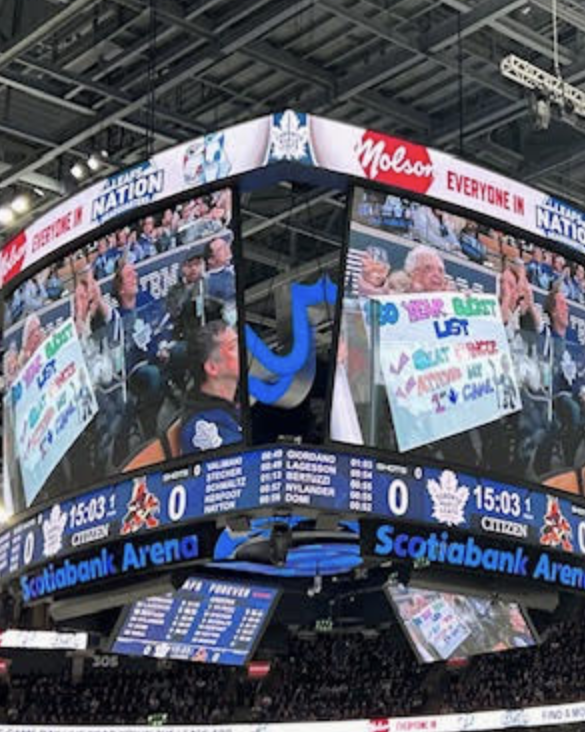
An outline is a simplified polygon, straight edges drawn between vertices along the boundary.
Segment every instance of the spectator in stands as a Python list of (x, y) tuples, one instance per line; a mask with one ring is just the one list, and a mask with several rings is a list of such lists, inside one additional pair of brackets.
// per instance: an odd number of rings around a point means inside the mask
[(94, 275), (94, 271), (88, 266), (77, 274), (77, 280), (74, 293), (74, 301), (73, 314), (78, 335), (83, 344), (93, 333), (111, 319), (111, 308), (106, 302), (102, 295), (100, 287)]
[(23, 310), (22, 315), (25, 316), (38, 310), (47, 302), (48, 296), (44, 284), (38, 275), (27, 280), (22, 287), (22, 298)]
[(15, 342), (11, 341), (4, 355), (3, 364), (3, 370), (5, 382), (5, 385), (8, 389), (17, 377), (19, 370), (19, 356), (17, 347)]
[(127, 241), (127, 251), (126, 258), (133, 263), (138, 263), (144, 259), (146, 255), (144, 250), (138, 239), (138, 233), (133, 229), (128, 232)]
[(207, 268), (207, 289), (209, 297), (223, 302), (235, 300), (235, 273), (232, 261), (232, 234), (229, 232), (221, 237), (214, 238), (205, 248), (205, 257)]
[(150, 216), (144, 219), (142, 226), (142, 231), (138, 240), (138, 244), (141, 250), (142, 258), (146, 258), (154, 256), (157, 252), (157, 247), (154, 218)]
[(115, 250), (109, 249), (107, 238), (103, 237), (98, 241), (97, 248), (97, 255), (93, 263), (93, 271), (96, 280), (100, 280), (114, 273), (115, 265)]
[(242, 438), (240, 416), (236, 400), (240, 372), (238, 339), (236, 331), (221, 321), (214, 321), (196, 330), (189, 344), (189, 362), (192, 368), (195, 385), (184, 408), (180, 436), (181, 450), (182, 454), (188, 454), (194, 451), (202, 451), (240, 442)]
[(178, 230), (177, 218), (174, 214), (172, 209), (166, 209), (163, 215), (156, 237), (156, 244), (158, 252), (165, 252), (175, 247), (177, 243), (177, 228)]
[(28, 316), (25, 322), (23, 330), (21, 350), (19, 356), (19, 363), (21, 368), (25, 365), (40, 345), (46, 336), (45, 332), (42, 326), (40, 319), (37, 314), (33, 313)]
[(442, 211), (423, 205), (414, 205), (412, 213), (412, 230), (414, 238), (425, 244), (432, 246), (445, 251), (461, 251), (461, 246), (456, 234), (450, 228), (446, 219), (444, 219)]
[(541, 289), (548, 290), (553, 277), (552, 269), (548, 263), (544, 261), (543, 251), (541, 247), (535, 246), (532, 253), (532, 257), (526, 266), (527, 277), (532, 285), (540, 287)]
[(135, 266), (128, 260), (122, 258), (118, 263), (113, 283), (112, 292), (118, 303), (114, 315), (124, 331), (124, 345), (125, 363), (128, 385), (138, 400), (147, 428), (148, 434), (153, 435), (156, 431), (158, 411), (164, 397), (161, 367), (169, 358), (168, 345), (171, 338), (171, 329), (169, 319), (160, 300), (155, 300), (148, 291), (140, 289)]
[(411, 292), (437, 292), (444, 291), (449, 289), (445, 276), (445, 271), (444, 264), (441, 257), (436, 250), (429, 246), (423, 244), (417, 246), (410, 251), (406, 257), (404, 264), (404, 270), (410, 279), (410, 288)]
[(585, 267), (581, 264), (576, 264), (574, 273), (575, 295), (575, 300), (581, 304), (585, 304)]
[[(173, 338), (178, 341), (187, 341), (189, 333), (196, 327), (203, 325), (207, 320), (205, 308), (206, 293), (205, 264), (202, 247), (194, 247), (189, 249), (184, 258), (181, 269), (181, 280), (171, 287), (167, 295), (167, 309), (173, 321)], [(219, 318), (219, 312), (215, 315)]]
[(569, 466), (573, 464), (575, 453), (581, 437), (579, 432), (580, 414), (579, 389), (585, 385), (582, 373), (583, 361), (582, 347), (576, 338), (575, 334), (569, 333), (569, 307), (563, 289), (561, 280), (557, 280), (553, 285), (545, 302), (544, 309), (549, 316), (550, 326), (545, 332), (544, 356), (549, 357), (552, 365), (552, 395), (554, 402), (554, 411), (558, 433), (563, 445), (565, 464)]
[(368, 246), (362, 258), (362, 262), (360, 274), (358, 281), (358, 294), (362, 297), (370, 297), (376, 295), (385, 295), (390, 293), (390, 288), (388, 284), (388, 278), (390, 274), (390, 266), (387, 253), (382, 247), (373, 245)]
[(53, 265), (50, 269), (46, 281), (46, 290), (48, 298), (52, 301), (58, 300), (63, 295), (64, 289), (63, 283), (59, 276), (57, 266)]

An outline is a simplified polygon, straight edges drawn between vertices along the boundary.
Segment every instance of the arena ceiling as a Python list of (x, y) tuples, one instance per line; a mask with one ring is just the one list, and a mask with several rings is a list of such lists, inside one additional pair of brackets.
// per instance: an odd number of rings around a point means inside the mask
[[(144, 158), (148, 149), (145, 128), (154, 129), (153, 150), (250, 118), (290, 107), (393, 133), (450, 151), (578, 202), (585, 209), (585, 120), (553, 118), (547, 131), (536, 131), (526, 91), (500, 75), (500, 60), (512, 52), (549, 72), (553, 67), (553, 0), (238, 0), (0, 0), (0, 206), (27, 190), (35, 202), (32, 217), (71, 191), (70, 166), (103, 147), (109, 151), (109, 170)], [(577, 87), (585, 83), (585, 4), (580, 0), (557, 0), (559, 60), (564, 79)], [(5, 227), (0, 233), (4, 240), (13, 232)], [(27, 223), (22, 216), (13, 230)], [(249, 224), (259, 224), (255, 212)], [(267, 214), (263, 231), (271, 224)]]

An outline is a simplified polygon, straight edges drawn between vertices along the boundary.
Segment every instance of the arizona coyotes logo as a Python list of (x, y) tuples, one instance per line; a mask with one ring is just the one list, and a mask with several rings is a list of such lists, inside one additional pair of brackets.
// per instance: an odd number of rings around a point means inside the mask
[(150, 529), (155, 528), (159, 525), (159, 519), (154, 515), (160, 512), (160, 503), (158, 498), (147, 490), (146, 478), (135, 478), (131, 500), (127, 505), (127, 510), (120, 533), (124, 535), (135, 532), (142, 528), (143, 526)]
[(395, 138), (366, 130), (357, 146), (356, 151), (359, 162), (367, 178), (384, 183), (420, 193), (427, 192), (433, 180), (433, 165), (426, 147), (417, 145)]
[(16, 276), (22, 271), (22, 266), (24, 262), (26, 254), (26, 232), (23, 231), (15, 237), (3, 248), (1, 256), (1, 282), (3, 285)]

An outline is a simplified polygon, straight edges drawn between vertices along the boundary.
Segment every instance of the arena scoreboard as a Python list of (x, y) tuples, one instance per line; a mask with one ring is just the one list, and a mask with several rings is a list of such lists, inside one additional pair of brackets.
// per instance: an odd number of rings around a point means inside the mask
[(176, 592), (146, 598), (126, 607), (113, 634), (110, 650), (115, 653), (161, 658), (177, 659), (220, 664), (243, 665), (251, 655), (263, 629), (278, 598), (278, 592), (274, 588), (189, 577)]
[[(391, 537), (405, 536), (404, 547), (471, 541), (483, 551), (526, 551), (529, 557), (557, 556), (558, 572), (546, 575), (550, 584), (582, 591), (581, 584), (560, 579), (575, 576), (585, 554), (585, 304), (584, 213), (547, 194), (441, 152), (388, 135), (286, 110), (184, 143), (89, 186), (41, 216), (0, 250), (0, 278), (4, 311), (3, 504), (14, 516), (0, 534), (0, 583), (14, 583), (26, 601), (48, 599), (67, 589), (89, 588), (114, 577), (198, 564), (212, 576), (218, 566), (207, 526), (245, 535), (256, 518), (286, 519), (293, 536), (302, 516), (330, 529), (323, 546), (349, 522), (359, 522), (363, 557), (379, 564), (392, 553), (371, 549), (398, 545)], [(249, 207), (281, 178), (324, 201), (323, 186), (341, 214), (337, 239), (307, 230), (300, 246), (251, 239), (243, 225), (242, 192)], [(202, 592), (187, 603), (195, 615), (214, 582), (205, 575), (181, 593)], [(118, 643), (130, 643), (128, 628), (149, 606), (129, 608)], [(144, 650), (152, 641), (147, 621), (137, 645)], [(178, 610), (167, 597), (164, 613)], [(208, 654), (227, 652), (223, 642)]]

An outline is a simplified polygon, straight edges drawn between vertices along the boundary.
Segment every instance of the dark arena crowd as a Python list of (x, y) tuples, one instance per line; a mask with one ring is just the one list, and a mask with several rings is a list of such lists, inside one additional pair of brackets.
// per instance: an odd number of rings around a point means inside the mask
[(564, 622), (550, 628), (541, 646), (472, 658), (464, 665), (418, 664), (409, 646), (396, 627), (375, 633), (315, 633), (287, 638), (287, 652), (269, 659), (269, 672), (261, 679), (251, 679), (247, 669), (163, 661), (147, 661), (115, 656), (86, 657), (80, 666), (66, 658), (49, 672), (50, 664), (40, 663), (37, 653), (29, 669), (10, 669), (5, 676), (0, 707), (0, 722), (24, 724), (195, 724), (359, 719), (520, 708), (533, 705), (560, 704), (582, 699), (585, 688), (585, 633), (580, 622)]

